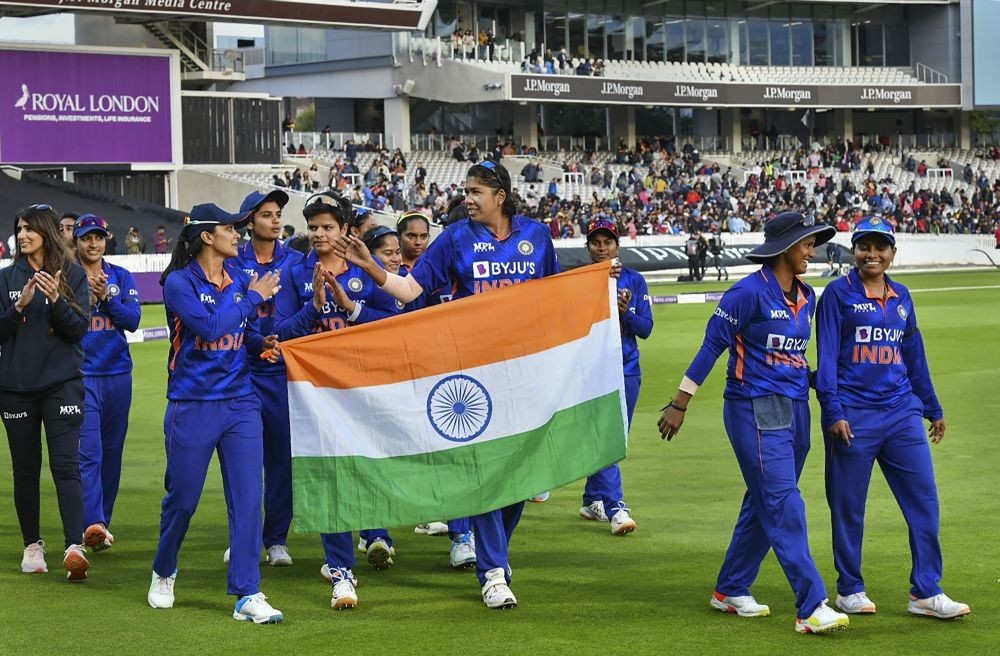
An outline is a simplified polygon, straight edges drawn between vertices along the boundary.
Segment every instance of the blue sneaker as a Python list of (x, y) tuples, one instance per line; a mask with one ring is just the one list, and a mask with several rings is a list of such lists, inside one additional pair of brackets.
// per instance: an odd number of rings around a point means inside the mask
[(275, 609), (266, 601), (266, 597), (261, 591), (255, 594), (244, 596), (236, 601), (235, 608), (233, 615), (234, 619), (242, 621), (251, 621), (256, 624), (263, 624), (278, 623), (283, 620), (283, 614), (279, 611)]

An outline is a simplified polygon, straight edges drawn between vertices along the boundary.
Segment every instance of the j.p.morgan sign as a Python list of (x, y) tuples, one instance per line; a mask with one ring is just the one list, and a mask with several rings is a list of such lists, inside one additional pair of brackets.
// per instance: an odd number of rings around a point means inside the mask
[(512, 100), (528, 100), (655, 105), (703, 106), (824, 107), (961, 107), (961, 85), (850, 86), (832, 85), (741, 84), (626, 80), (588, 77), (512, 74), (510, 90)]

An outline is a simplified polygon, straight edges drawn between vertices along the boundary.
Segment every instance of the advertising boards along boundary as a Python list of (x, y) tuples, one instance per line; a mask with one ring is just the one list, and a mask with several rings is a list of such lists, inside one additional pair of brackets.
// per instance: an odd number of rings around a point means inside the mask
[(134, 170), (175, 170), (183, 163), (181, 123), (179, 58), (175, 51), (131, 48), (104, 48), (0, 43), (0, 69), (6, 72), (0, 79), (0, 163), (17, 165), (26, 164), (62, 165), (85, 164), (125, 165)]
[(512, 101), (585, 102), (604, 104), (627, 104), (724, 107), (842, 107), (859, 108), (882, 107), (888, 108), (911, 107), (962, 107), (962, 89), (960, 84), (862, 85), (743, 84), (719, 82), (628, 80), (597, 77), (511, 74), (508, 87)]

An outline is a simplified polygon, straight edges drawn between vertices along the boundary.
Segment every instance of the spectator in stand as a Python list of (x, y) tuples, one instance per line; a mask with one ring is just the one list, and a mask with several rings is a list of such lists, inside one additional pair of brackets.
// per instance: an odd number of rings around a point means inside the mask
[(166, 229), (163, 225), (157, 226), (153, 238), (154, 252), (158, 254), (169, 253), (169, 245), (171, 240), (167, 236)]
[(127, 254), (133, 255), (145, 253), (145, 243), (137, 227), (131, 225), (125, 239), (126, 249)]

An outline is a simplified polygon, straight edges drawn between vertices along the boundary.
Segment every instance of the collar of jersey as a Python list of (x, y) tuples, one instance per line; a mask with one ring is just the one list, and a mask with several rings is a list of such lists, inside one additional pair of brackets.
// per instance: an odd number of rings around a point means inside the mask
[(213, 281), (209, 280), (197, 260), (192, 260), (188, 267), (192, 271), (194, 275), (216, 288), (217, 291), (224, 291), (233, 281), (229, 273), (226, 263), (223, 264), (223, 281), (221, 285), (216, 285)]
[[(318, 262), (318, 257), (314, 250), (310, 250), (309, 254), (305, 257), (305, 265), (310, 272), (314, 270), (316, 265)], [(335, 276), (339, 276), (350, 270), (352, 265), (345, 258), (343, 267), (340, 271), (335, 273)]]
[[(884, 300), (879, 297), (870, 295), (864, 285), (856, 268), (852, 267), (847, 276), (849, 285), (854, 286), (856, 285), (864, 294), (866, 298), (877, 300)], [(898, 293), (896, 292), (888, 275), (884, 273), (883, 276), (886, 284), (887, 292), (885, 300), (899, 297)]]
[(492, 232), (482, 224), (468, 218), (470, 225), (477, 227), (485, 232), (496, 241), (501, 242), (507, 241), (509, 239), (516, 233), (520, 232), (523, 226), (525, 220), (521, 215), (515, 214), (511, 221), (511, 230), (509, 235), (504, 239), (500, 239)]
[(767, 286), (776, 297), (780, 299), (787, 306), (794, 309), (797, 313), (800, 309), (808, 304), (811, 293), (810, 288), (797, 276), (794, 277), (794, 283), (798, 288), (797, 303), (794, 304), (788, 301), (770, 266), (765, 264), (761, 268), (759, 272), (765, 281)]

